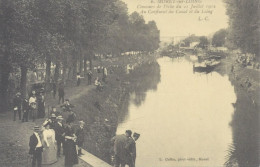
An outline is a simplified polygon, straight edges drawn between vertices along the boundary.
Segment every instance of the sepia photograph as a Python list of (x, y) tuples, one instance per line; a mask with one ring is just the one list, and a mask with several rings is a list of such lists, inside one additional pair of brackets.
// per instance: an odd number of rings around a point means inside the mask
[(0, 0), (0, 167), (260, 167), (260, 4), (260, 0)]

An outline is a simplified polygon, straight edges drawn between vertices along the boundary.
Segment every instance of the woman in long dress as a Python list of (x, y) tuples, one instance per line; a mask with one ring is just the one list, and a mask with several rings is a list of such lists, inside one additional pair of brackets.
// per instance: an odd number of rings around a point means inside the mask
[(72, 128), (70, 124), (72, 122), (68, 122), (68, 124), (65, 130), (65, 167), (73, 167), (73, 165), (78, 164), (78, 158), (76, 148), (76, 137)]
[(44, 149), (42, 155), (42, 164), (46, 165), (55, 163), (56, 161), (57, 163), (57, 151), (56, 147), (55, 132), (53, 129), (50, 129), (50, 122), (48, 121), (46, 121), (43, 125), (45, 128), (42, 133), (43, 137), (43, 142)]

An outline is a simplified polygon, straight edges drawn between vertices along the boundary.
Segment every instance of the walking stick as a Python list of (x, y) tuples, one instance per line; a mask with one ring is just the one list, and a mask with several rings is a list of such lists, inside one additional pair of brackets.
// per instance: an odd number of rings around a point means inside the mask
[(48, 104), (48, 118), (50, 117), (49, 113), (50, 115), (49, 111), (49, 108), (50, 106)]
[(27, 166), (30, 167), (31, 166), (32, 158), (29, 154), (27, 157)]

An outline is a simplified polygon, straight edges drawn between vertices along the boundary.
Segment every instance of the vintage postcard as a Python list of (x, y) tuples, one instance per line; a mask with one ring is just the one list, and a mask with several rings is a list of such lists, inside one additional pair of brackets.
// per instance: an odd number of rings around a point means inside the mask
[(260, 167), (259, 95), (260, 87), (260, 5), (259, 0), (55, 0), (0, 0), (0, 163), (0, 167), (38, 167), (42, 166), (57, 167), (212, 167)]

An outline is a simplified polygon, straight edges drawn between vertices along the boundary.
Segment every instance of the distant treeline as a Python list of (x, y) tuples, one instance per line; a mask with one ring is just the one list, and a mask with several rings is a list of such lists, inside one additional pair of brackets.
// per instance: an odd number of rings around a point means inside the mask
[[(151, 52), (155, 50), (159, 47), (159, 37), (160, 33), (154, 20), (146, 23), (141, 15), (135, 12), (129, 15), (127, 5), (119, 0), (14, 0), (0, 0), (0, 78), (0, 95), (1, 109), (5, 108), (7, 100), (8, 80), (11, 72), (17, 71), (21, 74), (20, 87), (23, 98), (26, 94), (27, 71), (35, 69), (37, 65), (42, 64), (46, 65), (46, 73), (45, 82), (50, 83), (51, 64), (55, 64), (55, 70), (54, 79), (56, 83), (59, 77), (65, 79), (65, 74), (69, 73), (71, 78), (78, 72), (86, 71), (86, 63), (88, 60), (91, 64), (95, 54), (112, 55), (119, 55), (124, 52), (132, 51)], [(59, 76), (61, 68), (63, 72), (63, 76)]]
[(181, 45), (185, 47), (190, 47), (191, 43), (197, 42), (199, 47), (204, 49), (210, 45), (216, 47), (222, 47), (224, 46), (230, 49), (240, 49), (242, 53), (246, 54), (249, 53), (255, 56), (255, 58), (260, 62), (260, 0), (223, 0), (226, 6), (226, 13), (229, 19), (229, 27), (225, 29), (221, 29), (215, 33), (212, 37), (201, 36), (191, 35), (183, 40), (177, 45)]

